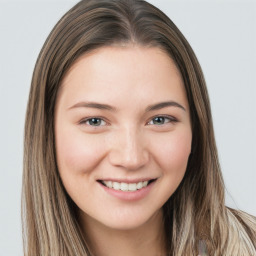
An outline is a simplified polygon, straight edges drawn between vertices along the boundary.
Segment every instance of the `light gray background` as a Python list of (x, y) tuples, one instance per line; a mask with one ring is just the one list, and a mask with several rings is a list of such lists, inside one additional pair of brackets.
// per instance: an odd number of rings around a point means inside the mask
[[(220, 159), (227, 190), (227, 204), (256, 215), (256, 99), (256, 91), (255, 87), (256, 77), (256, 2), (243, 0), (205, 0), (201, 1), (191, 0), (154, 0), (150, 1), (164, 11), (180, 29), (192, 46), (200, 61), (207, 81), (212, 107), (216, 136)], [(0, 5), (0, 144), (0, 255), (17, 256), (22, 256), (21, 222), (20, 217), (20, 202), (22, 167), (23, 128), (26, 105), (33, 68), (38, 54), (49, 32), (61, 16), (78, 1), (74, 0), (64, 1), (17, 1), (1, 0)]]

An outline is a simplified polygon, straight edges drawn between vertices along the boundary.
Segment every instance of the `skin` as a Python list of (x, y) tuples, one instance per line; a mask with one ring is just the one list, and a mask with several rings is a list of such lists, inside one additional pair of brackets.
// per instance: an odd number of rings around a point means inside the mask
[[(175, 191), (183, 178), (191, 150), (192, 135), (189, 108), (182, 78), (176, 66), (169, 56), (159, 48), (149, 48), (129, 45), (124, 47), (118, 46), (103, 47), (81, 57), (76, 61), (64, 77), (57, 99), (55, 114), (55, 129), (57, 160), (58, 168), (62, 181), (67, 192), (78, 207), (82, 228), (90, 246), (95, 254), (100, 256), (117, 255), (121, 254), (126, 256), (133, 255), (165, 255), (165, 243), (162, 206)], [(102, 185), (98, 180), (130, 180), (147, 178), (156, 179), (145, 196), (137, 200), (124, 200), (107, 193)], [(94, 102), (111, 105), (113, 110), (85, 106), (83, 102)], [(145, 111), (149, 106), (168, 101), (178, 103), (149, 111)], [(88, 118), (98, 118), (96, 127)]]

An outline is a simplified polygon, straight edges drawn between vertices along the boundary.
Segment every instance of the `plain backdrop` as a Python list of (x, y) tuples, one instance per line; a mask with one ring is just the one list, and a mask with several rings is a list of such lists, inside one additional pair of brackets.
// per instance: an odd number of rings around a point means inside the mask
[[(212, 107), (215, 131), (220, 160), (226, 185), (227, 205), (244, 210), (256, 216), (256, 88), (256, 1), (236, 0), (205, 0), (201, 1), (191, 0), (154, 0), (150, 1), (166, 13), (179, 28), (188, 40), (195, 52), (202, 66), (208, 86)], [(11, 256), (22, 256), (22, 243), (20, 213), (21, 181), (22, 176), (23, 132), (25, 113), (32, 73), (37, 56), (49, 32), (62, 15), (78, 1), (73, 0), (65, 1), (20, 1), (0, 0), (0, 139), (0, 255)]]

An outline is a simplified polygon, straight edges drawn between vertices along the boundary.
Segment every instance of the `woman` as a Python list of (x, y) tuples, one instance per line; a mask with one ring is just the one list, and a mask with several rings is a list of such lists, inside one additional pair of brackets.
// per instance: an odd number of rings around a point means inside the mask
[(145, 1), (125, 0), (83, 0), (72, 8), (57, 24), (46, 41), (40, 54), (34, 71), (28, 105), (25, 129), (25, 138), (23, 188), (24, 248), (26, 255), (171, 255), (256, 255), (256, 229), (255, 218), (245, 213), (224, 207), (224, 186), (218, 160), (208, 96), (201, 68), (189, 44), (171, 20), (159, 10)]

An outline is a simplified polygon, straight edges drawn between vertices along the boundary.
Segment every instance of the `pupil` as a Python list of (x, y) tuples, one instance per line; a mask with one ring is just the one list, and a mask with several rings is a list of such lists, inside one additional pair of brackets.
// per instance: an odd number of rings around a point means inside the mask
[(100, 119), (96, 118), (91, 118), (93, 119), (89, 120), (90, 125), (97, 126), (99, 126), (101, 122), (100, 123)]
[(163, 124), (164, 122), (164, 118), (162, 117), (157, 117), (155, 118), (154, 119), (154, 124)]

